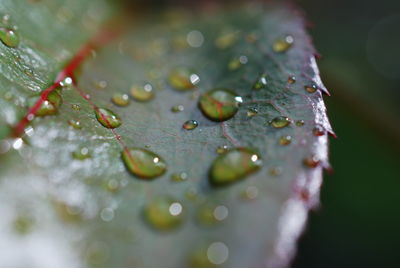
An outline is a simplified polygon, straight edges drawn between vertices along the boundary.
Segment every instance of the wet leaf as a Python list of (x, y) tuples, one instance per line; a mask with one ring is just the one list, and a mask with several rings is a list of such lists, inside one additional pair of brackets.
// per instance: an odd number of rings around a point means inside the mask
[[(0, 172), (0, 210), (3, 214), (0, 248), (8, 244), (9, 259), (0, 259), (1, 266), (27, 266), (34, 262), (41, 267), (51, 259), (54, 267), (259, 267), (266, 264), (270, 267), (286, 266), (294, 252), (296, 240), (306, 221), (308, 209), (317, 203), (323, 168), (327, 166), (327, 133), (331, 132), (321, 93), (326, 90), (320, 80), (312, 46), (304, 29), (304, 21), (297, 11), (284, 5), (262, 4), (247, 4), (239, 8), (202, 11), (177, 9), (159, 10), (140, 16), (133, 22), (126, 18), (124, 34), (104, 44), (97, 39), (91, 39), (94, 50), (86, 49), (85, 62), (75, 71), (62, 72), (63, 66), (72, 67), (68, 63), (117, 9), (102, 1), (33, 1), (23, 2), (7, 0), (0, 3), (0, 12), (9, 14), (19, 38), (19, 45), (14, 47), (0, 44), (1, 117)], [(47, 100), (49, 87), (58, 74), (68, 80), (56, 82), (63, 88), (58, 92), (62, 99), (56, 113), (42, 117), (29, 116), (28, 99), (42, 91), (42, 99)], [(33, 249), (19, 239), (20, 235), (31, 236), (31, 244), (44, 248), (33, 258)], [(29, 227), (17, 233), (13, 224), (21, 219), (29, 219)], [(206, 215), (214, 224), (203, 224), (199, 219), (199, 211), (208, 207)], [(290, 45), (276, 52), (276, 43), (286, 39), (291, 36)], [(213, 174), (223, 181), (223, 186), (212, 183)], [(115, 101), (116, 97), (125, 96), (124, 106)], [(215, 89), (224, 89), (224, 95), (210, 94)], [(178, 181), (170, 179), (184, 173), (185, 179)], [(304, 90), (309, 85), (315, 85), (316, 91)], [(51, 257), (45, 252), (48, 247), (55, 252)], [(291, 137), (282, 147), (282, 137)], [(14, 126), (25, 126), (24, 131), (20, 131)], [(316, 125), (320, 131), (321, 135), (315, 135)]]

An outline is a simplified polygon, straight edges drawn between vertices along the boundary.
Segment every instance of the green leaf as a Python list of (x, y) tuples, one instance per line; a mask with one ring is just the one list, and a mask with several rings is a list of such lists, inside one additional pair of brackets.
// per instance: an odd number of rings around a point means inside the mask
[[(101, 0), (87, 1), (16, 3), (10, 0), (0, 3), (1, 13), (10, 14), (21, 42), (15, 49), (0, 43), (1, 62), (1, 114), (3, 139), (1, 143), (0, 206), (3, 215), (0, 248), (7, 245), (7, 258), (0, 260), (2, 266), (79, 267), (250, 267), (278, 267), (287, 265), (295, 250), (295, 243), (306, 221), (308, 209), (317, 204), (323, 168), (327, 166), (327, 134), (332, 133), (326, 114), (321, 92), (327, 92), (320, 79), (314, 56), (315, 52), (305, 31), (303, 18), (295, 9), (279, 4), (248, 4), (230, 9), (192, 10), (175, 9), (155, 11), (134, 20), (124, 19), (125, 30), (121, 36), (94, 50), (78, 50), (91, 38), (116, 9)], [(58, 114), (34, 118), (27, 127), (28, 99), (40, 90), (45, 101), (48, 93), (58, 89), (63, 101), (37, 102), (38, 107), (46, 103), (58, 109)], [(73, 74), (69, 62), (75, 53), (86, 56), (84, 64)], [(84, 27), (87, 18), (96, 19), (89, 29)], [(49, 87), (55, 78), (58, 83)], [(31, 77), (23, 71), (30, 70)]]

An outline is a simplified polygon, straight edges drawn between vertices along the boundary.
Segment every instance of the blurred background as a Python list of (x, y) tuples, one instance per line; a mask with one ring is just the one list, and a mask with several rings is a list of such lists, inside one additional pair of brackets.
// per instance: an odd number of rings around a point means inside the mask
[(312, 0), (296, 0), (297, 4), (304, 9), (311, 25), (310, 31), (316, 46), (322, 57), (319, 63), (323, 80), (333, 96), (325, 98), (329, 115), (338, 138), (331, 140), (331, 163), (334, 169), (334, 174), (325, 174), (321, 197), (321, 207), (312, 213), (306, 232), (300, 241), (298, 255), (293, 264), (294, 268), (333, 267), (400, 267), (400, 113), (400, 0), (383, 0), (379, 1), (365, 0), (334, 0), (330, 1)]

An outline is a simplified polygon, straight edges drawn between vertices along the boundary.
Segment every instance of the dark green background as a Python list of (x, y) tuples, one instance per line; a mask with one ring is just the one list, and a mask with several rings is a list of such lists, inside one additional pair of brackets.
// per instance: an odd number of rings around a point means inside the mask
[[(375, 50), (383, 63), (400, 71), (400, 0), (378, 1), (334, 1), (300, 0), (298, 2), (306, 12), (312, 26), (310, 30), (317, 48), (323, 57), (319, 62), (324, 82), (332, 93), (332, 97), (326, 97), (329, 115), (339, 139), (331, 139), (331, 161), (335, 174), (326, 174), (322, 191), (320, 208), (312, 213), (307, 230), (300, 242), (298, 255), (292, 267), (400, 267), (400, 175), (399, 171), (400, 163), (400, 110), (400, 77), (387, 77), (384, 71), (377, 69), (367, 55), (367, 41), (377, 43)], [(383, 23), (389, 19), (390, 23)], [(378, 30), (372, 31), (377, 26)]]

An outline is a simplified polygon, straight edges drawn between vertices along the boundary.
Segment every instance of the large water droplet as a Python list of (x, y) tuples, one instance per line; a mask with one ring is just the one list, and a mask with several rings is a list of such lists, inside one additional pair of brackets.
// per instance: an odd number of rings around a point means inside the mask
[(210, 119), (214, 121), (224, 121), (229, 119), (233, 117), (237, 113), (240, 103), (242, 103), (242, 98), (235, 93), (227, 89), (214, 89), (209, 91), (201, 96), (199, 101), (199, 105), (204, 115)]
[(154, 228), (161, 231), (167, 231), (175, 229), (179, 227), (184, 221), (183, 208), (182, 204), (170, 197), (160, 197), (153, 200), (145, 207), (144, 211), (144, 215), (147, 222)]
[(174, 88), (181, 91), (184, 91), (192, 89), (200, 82), (200, 77), (193, 71), (189, 69), (183, 67), (179, 67), (172, 70), (169, 75), (168, 80), (170, 85)]
[(16, 48), (19, 44), (20, 40), (18, 35), (14, 30), (5, 28), (0, 28), (0, 39), (3, 43), (5, 45), (11, 48)]
[(118, 106), (124, 107), (128, 105), (129, 105), (129, 96), (127, 94), (123, 93), (117, 93), (113, 95), (111, 100), (112, 100), (113, 103)]
[(291, 48), (294, 42), (294, 38), (290, 35), (288, 35), (282, 38), (278, 38), (273, 44), (273, 50), (278, 53), (282, 53), (285, 52)]
[(213, 163), (210, 170), (210, 182), (215, 185), (224, 185), (229, 184), (235, 182), (244, 178), (250, 174), (255, 172), (262, 166), (262, 162), (258, 154), (251, 150), (246, 148), (237, 148), (230, 150), (216, 158)]
[[(47, 99), (42, 102), (40, 108), (36, 111), (35, 116), (42, 116), (53, 115), (57, 114), (59, 106), (62, 104), (62, 98), (58, 90), (54, 90), (48, 94)], [(38, 96), (37, 96), (30, 98), (28, 101), (29, 106), (31, 107), (42, 97)]]
[(143, 102), (148, 101), (154, 98), (154, 92), (153, 88), (151, 84), (146, 84), (143, 86), (135, 86), (137, 85), (132, 86), (130, 91), (131, 95), (135, 100)]
[(275, 118), (269, 123), (275, 128), (283, 128), (288, 126), (291, 122), (289, 118), (287, 117), (281, 116), (279, 116)]
[(122, 122), (118, 115), (115, 114), (115, 113), (108, 109), (104, 108), (99, 108), (95, 110), (95, 114), (97, 119), (104, 127), (114, 129), (112, 128), (116, 128), (120, 126)]
[(139, 148), (131, 148), (123, 150), (122, 154), (122, 158), (126, 166), (131, 173), (136, 176), (140, 178), (147, 179), (152, 179), (160, 176), (164, 174), (167, 168), (166, 164), (163, 159), (156, 154), (148, 150)]
[(198, 127), (198, 122), (195, 120), (189, 120), (185, 122), (182, 126), (184, 129), (188, 130), (192, 130)]

